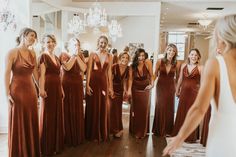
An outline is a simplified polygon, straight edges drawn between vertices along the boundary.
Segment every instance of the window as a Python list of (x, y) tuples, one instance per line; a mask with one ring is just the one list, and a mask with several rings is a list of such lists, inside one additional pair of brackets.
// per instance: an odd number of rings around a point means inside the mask
[(186, 36), (185, 32), (169, 32), (168, 35), (168, 44), (171, 43), (175, 44), (177, 47), (178, 51), (178, 55), (177, 59), (180, 60), (184, 60), (185, 48), (185, 40)]

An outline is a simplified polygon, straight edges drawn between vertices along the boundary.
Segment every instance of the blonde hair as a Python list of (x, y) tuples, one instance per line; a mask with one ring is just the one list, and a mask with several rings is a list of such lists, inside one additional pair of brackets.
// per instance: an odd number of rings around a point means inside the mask
[(45, 41), (43, 41), (47, 38), (50, 38), (56, 45), (57, 43), (55, 35), (51, 34), (46, 34), (44, 35), (43, 36), (41, 41), (42, 45), (42, 51), (44, 51), (44, 49), (45, 49), (43, 45)]
[(107, 42), (108, 45), (108, 40), (107, 36), (103, 35), (102, 35), (98, 38), (97, 43), (97, 48), (98, 48), (100, 40), (103, 39), (105, 39)]
[[(226, 45), (226, 47), (223, 53), (228, 51), (229, 50), (233, 48), (236, 48), (236, 14), (232, 14), (234, 15), (228, 15), (221, 18), (217, 21), (214, 31), (213, 38), (214, 42), (217, 43), (217, 39), (219, 39), (223, 41)], [(215, 48), (214, 51), (216, 51), (216, 45), (213, 47)]]

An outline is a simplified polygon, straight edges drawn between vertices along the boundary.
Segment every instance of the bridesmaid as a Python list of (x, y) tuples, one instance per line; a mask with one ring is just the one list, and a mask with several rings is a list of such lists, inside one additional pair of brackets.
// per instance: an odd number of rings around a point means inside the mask
[(109, 103), (108, 95), (113, 96), (112, 75), (112, 70), (111, 72), (112, 64), (112, 55), (108, 53), (107, 48), (108, 42), (108, 38), (105, 36), (100, 36), (97, 43), (98, 49), (96, 52), (90, 54), (88, 63), (86, 89), (86, 102), (85, 119), (85, 123), (86, 137), (88, 140), (92, 140), (100, 142), (101, 140), (105, 141), (108, 140), (109, 132)]
[[(174, 127), (173, 132), (173, 136), (177, 135), (183, 123), (187, 113), (189, 109), (192, 105), (195, 100), (196, 97), (200, 86), (200, 78), (201, 76), (202, 66), (199, 65), (199, 61), (201, 57), (199, 50), (195, 48), (195, 49), (190, 49), (188, 59), (188, 63), (181, 66), (180, 75), (176, 89), (176, 94), (179, 98), (179, 103), (176, 118)], [(196, 142), (196, 141), (199, 137), (199, 129), (196, 129), (185, 141), (185, 142), (192, 143)]]
[(154, 135), (163, 137), (171, 135), (174, 123), (174, 115), (175, 93), (175, 85), (176, 79), (178, 76), (179, 62), (177, 62), (176, 58), (178, 53), (176, 45), (172, 44), (168, 44), (166, 48), (164, 58), (157, 61), (155, 69), (154, 81), (157, 77), (156, 92), (156, 100), (155, 113), (152, 131)]
[(118, 138), (122, 136), (123, 132), (122, 115), (122, 111), (123, 95), (125, 95), (127, 90), (126, 88), (128, 75), (129, 73), (129, 69), (128, 65), (129, 61), (130, 58), (128, 53), (126, 52), (119, 54), (119, 64), (113, 64), (112, 68), (113, 80), (113, 84), (114, 96), (111, 100), (110, 119), (110, 131), (114, 136)]
[(41, 104), (40, 127), (40, 133), (41, 151), (42, 155), (47, 155), (45, 156), (56, 154), (62, 151), (64, 143), (63, 123), (62, 102), (63, 97), (63, 93), (60, 75), (60, 62), (56, 55), (55, 56), (54, 51), (56, 44), (56, 39), (54, 35), (46, 34), (43, 38), (42, 42), (44, 50), (40, 57), (39, 61), (40, 65), (40, 76), (39, 80), (40, 85), (39, 92), (42, 99)]
[(33, 29), (29, 28), (25, 28), (21, 30), (19, 37), (17, 37), (17, 47), (9, 51), (6, 62), (5, 85), (6, 89), (6, 93), (8, 97), (9, 103), (9, 112), (8, 145), (9, 151), (8, 153), (9, 157), (40, 157), (39, 140), (38, 116), (37, 101), (37, 94), (34, 81), (38, 82), (38, 75), (37, 70), (36, 57), (35, 52), (29, 49), (30, 46), (32, 46), (37, 38), (37, 33)]
[(83, 101), (83, 96), (84, 98), (83, 89), (83, 74), (87, 67), (83, 60), (84, 60), (80, 47), (80, 42), (77, 38), (73, 38), (69, 40), (68, 44), (69, 53), (62, 53), (60, 57), (60, 60), (62, 64), (63, 69), (62, 82), (63, 88), (65, 95), (63, 106), (64, 112), (65, 137), (65, 143), (70, 146), (76, 146), (82, 142), (83, 142), (85, 138), (84, 135), (84, 124)]
[(140, 138), (140, 139), (145, 137), (149, 131), (149, 124), (150, 102), (150, 90), (153, 86), (153, 78), (152, 64), (150, 60), (146, 59), (145, 58), (145, 50), (140, 48), (135, 52), (135, 54), (131, 68), (130, 73), (128, 95), (132, 95), (130, 114), (130, 127), (129, 129), (131, 134), (135, 136), (135, 138)]

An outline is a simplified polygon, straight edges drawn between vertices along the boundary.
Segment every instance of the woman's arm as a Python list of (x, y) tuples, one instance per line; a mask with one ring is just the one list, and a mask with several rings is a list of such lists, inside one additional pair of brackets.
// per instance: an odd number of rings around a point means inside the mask
[(148, 89), (148, 90), (152, 88), (153, 88), (154, 81), (152, 80), (154, 80), (153, 75), (153, 71), (152, 62), (148, 59), (145, 60), (145, 64), (147, 67), (149, 72), (150, 78), (150, 85), (149, 85), (144, 89)]
[(33, 72), (33, 77), (37, 87), (39, 87), (39, 75), (37, 62), (36, 57), (36, 55), (34, 51), (31, 51), (32, 55), (34, 59), (34, 64), (35, 66)]
[(155, 72), (153, 77), (153, 81), (155, 81), (158, 76), (159, 69), (161, 64), (161, 60), (157, 60), (155, 68)]
[(188, 112), (183, 125), (180, 130), (177, 136), (173, 138), (173, 139), (163, 151), (163, 155), (172, 154), (184, 141), (189, 135), (199, 124), (203, 118), (208, 108), (210, 103), (210, 99), (214, 96), (217, 77), (219, 74), (219, 68), (216, 59), (212, 60), (207, 61), (206, 66), (204, 70), (202, 82), (196, 99), (193, 105)]
[(130, 96), (131, 96), (132, 85), (133, 81), (133, 70), (131, 65), (129, 69), (128, 83), (128, 88), (127, 95)]
[(62, 53), (60, 57), (60, 60), (62, 64), (63, 69), (66, 69), (64, 70), (69, 71), (73, 66), (77, 58), (74, 54), (73, 56), (69, 58), (69, 56), (67, 54), (63, 53)]
[(180, 88), (182, 83), (183, 77), (183, 70), (186, 65), (187, 64), (182, 64), (180, 71), (179, 77), (178, 80), (176, 87), (176, 96), (179, 97), (180, 93), (180, 89), (182, 88)]
[(114, 94), (113, 87), (112, 72), (113, 57), (110, 55), (109, 56), (109, 60), (108, 75), (109, 89), (109, 93), (112, 98)]
[(43, 98), (47, 97), (47, 94), (45, 90), (45, 79), (46, 67), (44, 63), (41, 63), (40, 66), (40, 70), (39, 85), (39, 93), (42, 98)]
[(92, 63), (94, 55), (92, 52), (89, 57), (88, 64), (87, 72), (86, 77), (86, 92), (88, 95), (92, 95), (93, 90), (91, 88), (89, 84), (90, 84), (90, 81), (91, 73), (93, 66), (92, 68)]
[[(85, 59), (83, 58), (83, 60), (81, 58), (79, 55), (77, 55), (76, 59), (82, 72), (85, 72), (87, 68), (87, 66), (84, 61), (83, 61)], [(82, 56), (83, 57), (83, 56)]]
[(12, 65), (14, 61), (14, 53), (16, 53), (12, 50), (10, 51), (9, 51), (7, 56), (6, 59), (6, 63), (5, 78), (5, 84), (6, 94), (8, 98), (11, 103), (14, 103), (14, 101), (12, 97), (11, 96), (10, 89), (10, 85), (11, 79), (10, 81), (11, 75), (11, 73)]

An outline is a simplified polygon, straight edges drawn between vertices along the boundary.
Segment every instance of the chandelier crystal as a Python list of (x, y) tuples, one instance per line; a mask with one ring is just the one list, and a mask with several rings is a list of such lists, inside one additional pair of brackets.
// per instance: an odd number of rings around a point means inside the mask
[(11, 11), (10, 11), (8, 7), (9, 1), (10, 0), (1, 0), (0, 16), (0, 31), (7, 31), (8, 29), (11, 30), (15, 31), (17, 26), (16, 21), (15, 14)]
[(110, 24), (108, 26), (109, 35), (112, 39), (112, 41), (116, 41), (117, 37), (122, 37), (122, 29), (120, 24), (118, 24), (117, 20), (112, 20)]
[(89, 8), (89, 10), (86, 22), (89, 27), (97, 28), (102, 26), (106, 26), (107, 24), (107, 14), (104, 8), (103, 10), (101, 6), (97, 1), (93, 4), (92, 8)]
[(207, 28), (212, 22), (212, 20), (206, 19), (200, 19), (202, 20), (198, 20), (198, 22), (204, 29), (208, 29)]
[(79, 36), (78, 35), (86, 32), (85, 25), (85, 21), (80, 18), (79, 14), (74, 14), (73, 18), (71, 20), (68, 24), (68, 31), (70, 34), (74, 34), (75, 36)]

